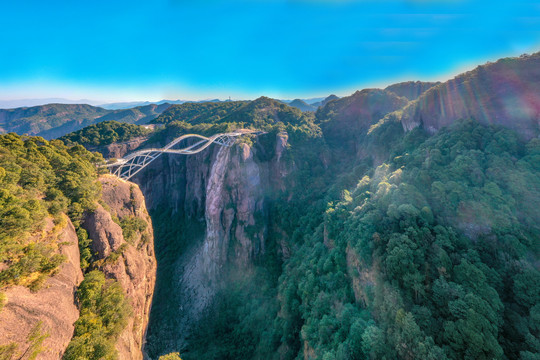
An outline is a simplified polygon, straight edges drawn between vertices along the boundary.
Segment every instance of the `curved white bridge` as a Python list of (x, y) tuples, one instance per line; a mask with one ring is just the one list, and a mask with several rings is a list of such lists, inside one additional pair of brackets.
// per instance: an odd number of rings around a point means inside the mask
[[(198, 134), (188, 134), (178, 137), (163, 148), (152, 148), (140, 150), (132, 153), (112, 163), (103, 166), (115, 169), (110, 171), (115, 175), (127, 181), (150, 163), (164, 153), (192, 155), (201, 152), (212, 144), (216, 143), (222, 146), (231, 146), (237, 137), (249, 134), (258, 134), (262, 133), (261, 131), (242, 129), (227, 133), (216, 134), (210, 137), (206, 137)], [(173, 147), (184, 140), (193, 138), (200, 139), (197, 142), (182, 149), (173, 149)]]

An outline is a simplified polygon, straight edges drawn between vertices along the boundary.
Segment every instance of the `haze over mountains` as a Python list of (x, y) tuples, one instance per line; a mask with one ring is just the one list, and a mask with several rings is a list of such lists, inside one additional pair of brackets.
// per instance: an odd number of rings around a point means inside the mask
[[(173, 104), (198, 104), (211, 103), (217, 109), (231, 102), (230, 100), (222, 101), (215, 99), (192, 102), (194, 101), (173, 100), (169, 101), (164, 100), (153, 103), (149, 102), (112, 103), (99, 106), (94, 106), (86, 104), (58, 103), (49, 103), (37, 106), (0, 109), (0, 133), (15, 132), (20, 134), (37, 135), (49, 139), (56, 138), (90, 125), (104, 121), (116, 121), (135, 124), (146, 124), (158, 116)], [(303, 111), (315, 111), (317, 107), (336, 97), (332, 96), (322, 100), (318, 98), (311, 99), (313, 106), (299, 99), (290, 102), (291, 107), (296, 107)], [(65, 100), (63, 99), (49, 99), (53, 100)]]
[(0, 109), (11, 109), (21, 107), (29, 107), (50, 104), (58, 103), (65, 104), (80, 104), (99, 105), (101, 102), (85, 99), (75, 100), (63, 98), (40, 98), (38, 99), (29, 99), (7, 100), (0, 100)]
[[(495, 63), (488, 63), (444, 83), (406, 82), (388, 86), (385, 90), (405, 99), (403, 112), (395, 115), (408, 130), (424, 122), (428, 128), (435, 129), (448, 125), (457, 119), (471, 117), (483, 122), (507, 122), (510, 116), (520, 116), (524, 121), (513, 122), (531, 137), (536, 132), (538, 113), (538, 89), (535, 81), (539, 75), (539, 53), (534, 55), (499, 60)], [(217, 114), (231, 108), (228, 101), (213, 101), (187, 102), (180, 99), (169, 103), (164, 100), (153, 104), (142, 102), (108, 104), (109, 109), (83, 104), (55, 104), (0, 110), (0, 132), (14, 132), (42, 136), (48, 139), (58, 137), (98, 122), (110, 120), (136, 124), (147, 124), (173, 105), (187, 104), (183, 107), (193, 109), (180, 117), (185, 120), (193, 120), (190, 114), (197, 113), (197, 117), (204, 115), (198, 111), (199, 104), (210, 103)], [(324, 108), (329, 101), (339, 99), (334, 94), (324, 99), (318, 98), (306, 100), (296, 99), (291, 101), (279, 100), (302, 111), (315, 111), (319, 108)], [(244, 102), (234, 101), (230, 104), (239, 104)], [(182, 108), (173, 108), (175, 112)], [(213, 116), (214, 113), (203, 116)], [(130, 108), (133, 105), (141, 105)]]
[[(485, 64), (444, 83), (406, 82), (388, 86), (385, 90), (405, 99), (402, 112), (395, 116), (407, 130), (422, 124), (433, 130), (448, 125), (459, 118), (474, 118), (481, 122), (506, 124), (520, 132), (527, 133), (527, 137), (533, 136), (538, 129), (539, 105), (539, 89), (536, 81), (540, 76), (539, 53), (518, 58), (506, 58), (493, 63)], [(137, 124), (149, 123), (173, 105), (172, 111), (179, 111), (175, 106), (182, 106), (193, 109), (181, 118), (188, 121), (193, 113), (202, 116), (198, 111), (199, 104), (210, 103), (217, 114), (230, 109), (229, 103), (234, 104), (246, 103), (241, 101), (214, 101), (186, 102), (179, 99), (172, 104), (164, 100), (154, 104), (150, 104), (124, 109), (122, 107), (140, 103), (125, 103), (109, 104), (109, 108), (119, 108), (114, 110), (83, 104), (55, 104), (0, 110), (0, 132), (13, 132), (42, 136), (49, 139), (61, 136), (89, 125), (108, 120)], [(280, 101), (303, 111), (315, 111), (326, 106), (328, 102), (338, 99), (334, 94), (324, 99)], [(523, 120), (507, 123), (511, 117)], [(355, 94), (343, 99), (354, 99)]]
[(16, 132), (21, 134), (38, 135), (48, 139), (59, 137), (65, 134), (102, 121), (113, 120), (129, 123), (144, 124), (152, 120), (171, 105), (166, 103), (159, 105), (150, 105), (121, 110), (107, 110), (99, 107), (83, 104), (51, 104), (39, 106), (10, 109), (0, 109), (0, 132)]

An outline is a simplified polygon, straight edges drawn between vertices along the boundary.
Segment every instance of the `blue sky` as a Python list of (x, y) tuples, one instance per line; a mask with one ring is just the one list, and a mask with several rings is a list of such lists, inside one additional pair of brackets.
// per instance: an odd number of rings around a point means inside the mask
[(0, 31), (0, 99), (52, 97), (83, 98), (107, 101), (137, 100), (225, 98), (253, 98), (263, 95), (284, 98), (324, 96), (333, 93), (344, 95), (365, 87), (377, 87), (404, 80), (443, 80), (486, 61), (540, 51), (540, 5), (537, 1), (398, 0), (274, 0), (242, 1), (200, 0), (110, 1), (0, 0), (3, 27)]

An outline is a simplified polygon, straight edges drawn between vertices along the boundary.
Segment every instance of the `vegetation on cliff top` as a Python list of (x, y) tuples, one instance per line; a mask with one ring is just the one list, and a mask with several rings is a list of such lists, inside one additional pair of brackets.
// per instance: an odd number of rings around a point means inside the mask
[(58, 139), (63, 141), (68, 145), (73, 145), (76, 143), (85, 146), (99, 146), (108, 145), (117, 142), (124, 142), (132, 139), (136, 137), (144, 136), (150, 134), (151, 130), (139, 125), (125, 123), (121, 123), (116, 121), (105, 121), (97, 124), (91, 125), (79, 130), (63, 136)]
[(123, 289), (118, 282), (106, 279), (102, 271), (94, 270), (87, 274), (77, 290), (77, 297), (80, 309), (80, 316), (75, 325), (74, 336), (62, 359), (69, 360), (85, 359), (90, 360), (111, 360), (117, 358), (115, 347), (116, 340), (127, 324), (128, 318), (131, 314), (131, 307), (125, 297)]
[(184, 122), (194, 125), (205, 124), (205, 125), (229, 123), (241, 124), (255, 128), (262, 129), (270, 124), (279, 124), (277, 123), (298, 125), (310, 118), (310, 114), (303, 114), (299, 109), (289, 106), (278, 101), (267, 97), (261, 97), (255, 100), (249, 101), (192, 103), (187, 103), (172, 106), (160, 116), (151, 122), (156, 123), (167, 124), (176, 121)]
[(12, 284), (20, 284), (36, 289), (41, 285), (48, 275), (52, 274), (64, 259), (56, 250), (59, 245), (54, 238), (48, 238), (42, 233), (46, 220), (51, 217), (58, 226), (65, 224), (61, 214), (66, 212), (76, 224), (83, 212), (92, 209), (100, 194), (94, 162), (99, 161), (100, 157), (85, 150), (82, 146), (66, 147), (61, 141), (55, 140), (50, 142), (38, 137), (23, 137), (13, 134), (0, 135), (0, 261), (7, 266), (0, 273), (0, 287)]
[[(21, 136), (11, 133), (0, 136), (0, 263), (2, 267), (0, 274), (0, 289), (14, 285), (28, 286), (32, 290), (38, 290), (49, 276), (55, 273), (65, 258), (59, 254), (59, 248), (64, 245), (57, 241), (56, 235), (66, 224), (66, 213), (74, 225), (78, 234), (82, 271), (95, 268), (90, 247), (91, 240), (80, 225), (83, 213), (94, 210), (101, 195), (101, 189), (95, 164), (104, 161), (99, 154), (88, 152), (82, 145), (67, 146), (60, 140), (47, 141), (42, 138)], [(87, 274), (77, 293), (80, 306), (81, 316), (75, 325), (75, 337), (69, 346), (65, 359), (116, 359), (115, 339), (126, 324), (131, 309), (118, 282), (106, 279), (100, 270), (93, 270)], [(17, 344), (11, 343), (0, 346), (3, 358), (10, 359), (16, 354)], [(126, 232), (138, 230), (142, 224), (125, 223)], [(5, 296), (0, 292), (0, 312), (5, 303)], [(31, 353), (36, 355), (43, 349), (38, 345)], [(39, 345), (44, 339), (38, 334)]]
[(248, 101), (232, 101), (230, 102), (220, 102), (186, 103), (175, 105), (173, 105), (157, 118), (152, 121), (152, 123), (159, 124), (167, 124), (173, 121), (185, 121), (192, 124), (209, 123), (214, 123), (219, 122), (233, 112), (245, 105)]

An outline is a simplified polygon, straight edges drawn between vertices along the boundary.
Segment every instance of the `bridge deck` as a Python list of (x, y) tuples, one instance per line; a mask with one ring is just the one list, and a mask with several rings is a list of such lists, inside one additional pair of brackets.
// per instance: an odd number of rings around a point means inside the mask
[[(256, 130), (244, 129), (240, 129), (233, 132), (216, 134), (210, 137), (206, 137), (198, 134), (185, 134), (175, 139), (162, 148), (150, 148), (136, 151), (112, 163), (104, 165), (104, 167), (111, 168), (117, 168), (111, 173), (125, 180), (128, 180), (144, 168), (163, 153), (174, 154), (179, 154), (190, 155), (198, 153), (204, 150), (212, 144), (216, 143), (222, 146), (231, 146), (237, 137), (250, 134), (258, 135), (264, 132)], [(187, 139), (196, 138), (201, 140), (185, 148), (179, 149), (173, 149), (174, 146)]]

